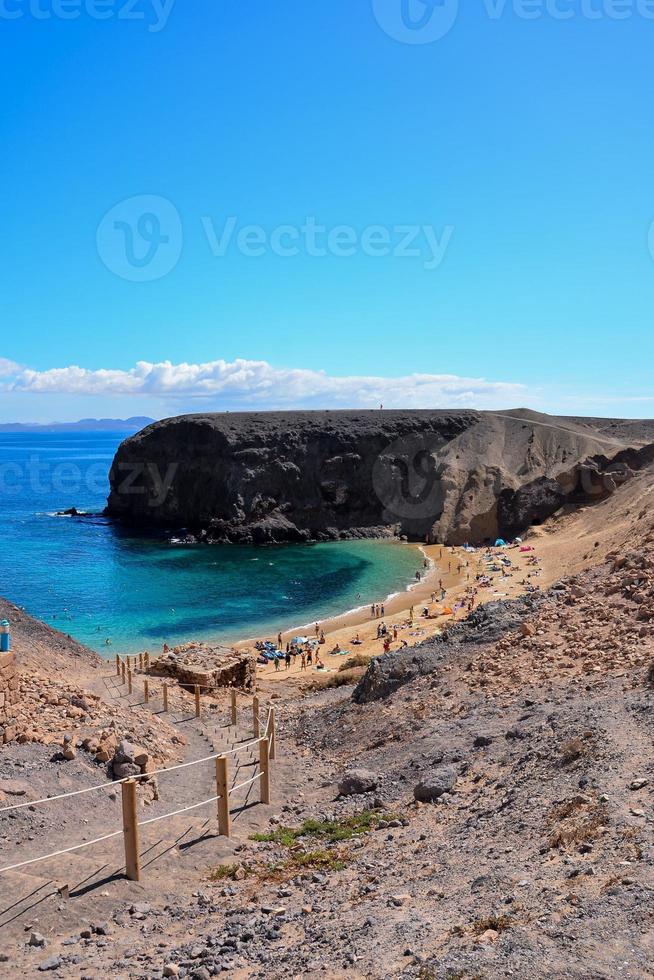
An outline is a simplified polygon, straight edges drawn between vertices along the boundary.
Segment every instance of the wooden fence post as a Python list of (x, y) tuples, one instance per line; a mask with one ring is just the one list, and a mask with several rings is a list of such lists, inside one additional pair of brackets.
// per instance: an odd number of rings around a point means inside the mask
[(132, 672), (131, 668), (129, 668), (127, 673), (128, 685), (128, 693), (131, 694), (132, 692)]
[(262, 803), (270, 804), (270, 775), (269, 752), (269, 743), (268, 738), (263, 738), (259, 743), (260, 787), (260, 798)]
[(120, 658), (118, 654), (117, 653), (115, 658), (116, 666), (116, 673), (119, 677), (121, 672), (120, 662)]
[(195, 685), (194, 691), (195, 699), (195, 716), (199, 718), (201, 714), (200, 689), (200, 685)]
[(144, 663), (143, 654), (139, 652), (139, 670), (143, 671)]
[(269, 710), (269, 727), (268, 732), (270, 744), (270, 760), (276, 760), (276, 741), (275, 718), (275, 709), (271, 707)]
[(125, 661), (122, 661), (121, 667), (122, 677), (122, 683), (125, 684), (126, 680), (126, 666)]
[(233, 687), (231, 690), (231, 724), (235, 727), (237, 724), (237, 711), (236, 692)]
[(144, 656), (145, 665), (145, 669), (149, 674), (150, 668), (150, 656), (147, 650)]
[(164, 682), (162, 687), (163, 699), (163, 711), (167, 713), (168, 711), (168, 685)]
[(254, 737), (258, 738), (260, 734), (259, 707), (259, 700), (256, 694), (253, 698), (253, 723)]
[(221, 756), (216, 759), (216, 793), (219, 798), (217, 803), (219, 834), (228, 837), (230, 836), (230, 829), (229, 784), (228, 761), (225, 756)]
[(147, 677), (144, 681), (144, 703), (149, 703), (149, 683), (147, 679)]
[(122, 783), (122, 809), (126, 875), (129, 880), (140, 881), (141, 876), (139, 834), (137, 811), (136, 790), (136, 783), (133, 779)]

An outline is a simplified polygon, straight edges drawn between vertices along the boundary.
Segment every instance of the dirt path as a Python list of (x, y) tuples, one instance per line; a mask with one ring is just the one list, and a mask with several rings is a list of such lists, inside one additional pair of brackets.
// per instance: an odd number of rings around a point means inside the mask
[[(229, 858), (254, 829), (267, 825), (270, 808), (260, 804), (258, 779), (236, 792), (231, 803), (232, 838), (218, 836), (216, 802), (167, 819), (156, 819), (216, 795), (215, 762), (211, 760), (157, 776), (159, 800), (150, 801), (144, 793), (138, 819), (152, 822), (141, 828), (142, 881), (138, 884), (124, 879), (123, 835), (3, 874), (0, 907), (0, 938), (3, 944), (24, 940), (26, 929), (35, 928), (55, 944), (63, 936), (89, 918), (98, 921), (109, 917), (121, 902), (137, 901), (160, 902), (174, 901), (177, 895), (197, 889), (209, 867)], [(34, 808), (28, 806), (0, 816), (0, 866), (4, 867), (111, 833), (122, 827), (121, 790), (108, 782), (105, 789)], [(168, 719), (186, 739), (184, 763), (247, 745), (253, 738), (251, 713), (244, 707), (252, 702), (244, 697), (237, 728), (227, 725), (227, 703), (205, 703), (201, 720), (190, 711), (192, 698), (174, 694)], [(17, 747), (11, 771), (4, 766), (1, 775), (5, 778), (28, 778), (30, 798), (50, 796), (102, 783), (101, 768), (85, 760), (83, 752), (71, 763), (52, 762), (52, 750), (35, 743)], [(107, 701), (119, 698), (137, 713), (162, 710), (157, 700), (145, 707), (139, 694), (127, 695), (115, 676), (108, 674), (95, 678), (94, 685)], [(229, 756), (229, 781), (232, 788), (259, 772), (257, 746)], [(273, 769), (273, 801), (293, 789), (292, 762)], [(5, 805), (22, 801), (22, 796), (10, 796)], [(61, 890), (67, 887), (70, 898), (62, 897)]]

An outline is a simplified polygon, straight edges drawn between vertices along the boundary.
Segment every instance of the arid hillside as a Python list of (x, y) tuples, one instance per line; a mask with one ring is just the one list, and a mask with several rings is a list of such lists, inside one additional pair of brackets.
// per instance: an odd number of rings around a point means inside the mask
[[(653, 474), (645, 468), (600, 502), (565, 511), (531, 532), (524, 546), (534, 548), (547, 572), (518, 599), (489, 601), (436, 637), (374, 659), (356, 684), (325, 683), (317, 691), (260, 679), (260, 698), (276, 705), (280, 720), (273, 806), (253, 809), (229, 846), (190, 821), (184, 846), (157, 833), (163, 857), (140, 892), (117, 876), (108, 891), (90, 877), (83, 897), (45, 901), (32, 916), (19, 903), (17, 920), (6, 926), (3, 950), (12, 969), (30, 976), (49, 971), (59, 977), (194, 978), (411, 978), (417, 980), (495, 980), (500, 977), (578, 980), (654, 977), (654, 888), (652, 830), (654, 767), (654, 513), (649, 505)], [(12, 743), (2, 749), (0, 777), (25, 764), (35, 780), (52, 786), (53, 766), (38, 745)], [(6, 850), (18, 830), (45, 844), (45, 828), (28, 818), (0, 823)], [(68, 770), (68, 785), (88, 779), (81, 752)], [(88, 670), (85, 657), (71, 648), (70, 668)], [(17, 643), (29, 659), (30, 622)], [(189, 747), (200, 755), (199, 733), (189, 732)], [(134, 703), (134, 722), (143, 723), (142, 707)], [(30, 891), (23, 879), (18, 898)], [(40, 634), (47, 653), (49, 633)]]

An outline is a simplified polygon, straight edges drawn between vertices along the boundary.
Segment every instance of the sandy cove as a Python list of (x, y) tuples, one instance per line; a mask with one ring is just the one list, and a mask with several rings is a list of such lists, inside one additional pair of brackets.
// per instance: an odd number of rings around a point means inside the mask
[[(476, 584), (476, 575), (485, 570), (483, 549), (468, 553), (465, 549), (436, 545), (424, 546), (398, 545), (416, 548), (416, 570), (421, 570), (422, 578), (387, 600), (380, 598), (374, 601), (384, 604), (384, 616), (371, 617), (371, 604), (319, 622), (326, 642), (319, 647), (324, 670), (312, 666), (303, 671), (298, 657), (287, 670), (282, 661), (277, 672), (273, 663), (268, 666), (258, 665), (259, 682), (279, 683), (288, 680), (314, 683), (338, 671), (349, 658), (342, 653), (329, 653), (337, 645), (349, 654), (370, 658), (384, 653), (384, 639), (377, 637), (377, 627), (383, 621), (390, 630), (397, 626), (398, 636), (391, 644), (391, 650), (398, 650), (404, 645), (412, 646), (439, 633), (448, 624), (467, 615), (466, 609), (455, 609), (456, 603), (464, 600), (467, 590)], [(496, 599), (513, 598), (524, 593), (527, 579), (531, 585), (545, 585), (542, 560), (536, 565), (530, 563), (538, 554), (537, 542), (530, 541), (526, 543), (535, 550), (522, 553), (518, 545), (494, 550), (508, 554), (513, 564), (510, 577), (500, 578), (499, 573), (492, 573), (493, 583), (488, 587), (478, 588), (474, 604), (479, 605)], [(296, 626), (282, 632), (283, 646), (296, 635), (315, 636), (315, 626)], [(237, 642), (234, 646), (238, 649), (252, 647), (257, 640), (276, 639), (271, 633)], [(433, 592), (439, 597), (441, 580), (446, 592), (445, 602), (431, 602)], [(437, 615), (445, 607), (453, 608), (455, 614)], [(430, 609), (430, 617), (422, 616), (425, 605)], [(426, 556), (431, 566), (424, 570), (423, 561)], [(358, 637), (361, 642), (353, 646), (352, 640)]]

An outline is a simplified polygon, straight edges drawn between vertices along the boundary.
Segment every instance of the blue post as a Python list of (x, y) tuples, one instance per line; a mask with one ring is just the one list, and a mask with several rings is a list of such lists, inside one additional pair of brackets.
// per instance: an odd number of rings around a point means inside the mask
[(10, 627), (9, 621), (7, 619), (0, 621), (0, 653), (5, 653), (10, 651), (11, 643), (9, 627)]

